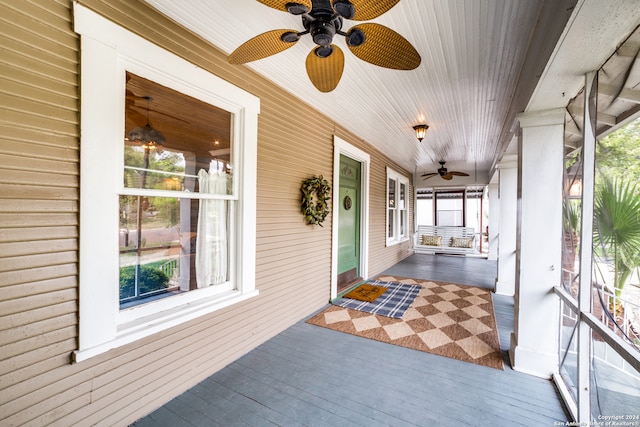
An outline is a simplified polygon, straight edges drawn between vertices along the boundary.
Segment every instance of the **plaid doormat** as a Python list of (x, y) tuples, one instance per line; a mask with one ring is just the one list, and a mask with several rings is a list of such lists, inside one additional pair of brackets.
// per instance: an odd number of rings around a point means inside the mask
[(332, 303), (332, 304), (347, 308), (383, 316), (394, 318), (401, 318), (417, 296), (422, 287), (418, 285), (414, 285), (376, 280), (368, 280), (366, 283), (370, 285), (379, 286), (387, 288), (386, 292), (372, 302), (368, 302), (344, 297)]

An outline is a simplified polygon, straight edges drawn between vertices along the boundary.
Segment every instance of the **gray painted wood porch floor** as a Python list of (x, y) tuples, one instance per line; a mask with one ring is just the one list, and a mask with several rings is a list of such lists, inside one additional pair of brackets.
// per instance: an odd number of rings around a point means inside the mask
[[(162, 426), (419, 426), (552, 426), (570, 420), (552, 382), (520, 373), (511, 369), (506, 351), (513, 326), (513, 298), (493, 295), (505, 370), (501, 371), (350, 335), (307, 324), (302, 320), (152, 413), (133, 424), (137, 427)], [(413, 255), (384, 272), (398, 276), (423, 278), (493, 288), (497, 263), (480, 258), (436, 255)]]

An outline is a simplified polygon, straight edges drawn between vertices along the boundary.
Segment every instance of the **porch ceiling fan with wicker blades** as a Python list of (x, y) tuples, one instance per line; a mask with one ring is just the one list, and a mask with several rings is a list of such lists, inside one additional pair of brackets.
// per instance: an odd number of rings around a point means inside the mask
[(451, 180), (455, 176), (469, 176), (469, 174), (463, 172), (455, 171), (450, 171), (444, 166), (446, 161), (439, 161), (441, 167), (436, 171), (438, 172), (428, 173), (421, 175), (425, 180), (435, 176), (440, 175), (443, 179), (447, 180)]
[(336, 88), (342, 76), (345, 58), (343, 52), (333, 41), (335, 35), (343, 36), (349, 49), (357, 57), (367, 62), (386, 68), (401, 70), (411, 70), (420, 66), (421, 58), (417, 51), (404, 37), (387, 27), (376, 23), (364, 23), (351, 27), (347, 32), (343, 31), (344, 20), (364, 21), (373, 19), (385, 13), (397, 4), (400, 0), (300, 0), (293, 2), (282, 0), (256, 0), (268, 7), (301, 16), (304, 32), (293, 29), (282, 29), (265, 32), (243, 43), (229, 55), (228, 60), (231, 64), (241, 64), (265, 58), (283, 51), (295, 45), (302, 36), (310, 34), (316, 46), (308, 55), (306, 61), (307, 74), (315, 87), (322, 92), (329, 92)]

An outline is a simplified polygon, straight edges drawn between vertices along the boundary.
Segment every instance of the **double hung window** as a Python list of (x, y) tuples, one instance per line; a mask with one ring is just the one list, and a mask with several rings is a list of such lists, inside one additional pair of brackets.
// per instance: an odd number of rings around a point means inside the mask
[(80, 284), (80, 331), (79, 348), (73, 356), (79, 361), (257, 295), (255, 284), (255, 238), (257, 123), (259, 104), (257, 98), (118, 26), (76, 3), (74, 7), (75, 31), (81, 35), (82, 60), (81, 103)]
[(233, 114), (130, 73), (126, 72), (125, 125), (123, 140), (124, 157), (122, 162), (123, 186), (119, 194), (119, 302), (122, 309), (179, 293), (214, 286), (222, 290), (234, 289), (230, 266), (235, 264), (232, 249), (235, 245), (235, 222), (238, 192), (233, 179), (233, 172), (243, 170), (233, 165), (235, 160), (232, 133)]
[(404, 241), (408, 239), (408, 195), (409, 183), (408, 178), (398, 173), (391, 168), (387, 168), (387, 228), (387, 245), (392, 245)]

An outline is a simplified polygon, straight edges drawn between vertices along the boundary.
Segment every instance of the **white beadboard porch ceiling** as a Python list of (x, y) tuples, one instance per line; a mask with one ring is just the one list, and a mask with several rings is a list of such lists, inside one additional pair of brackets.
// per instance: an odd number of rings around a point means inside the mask
[[(422, 57), (421, 65), (413, 71), (388, 70), (362, 61), (348, 51), (343, 37), (337, 36), (333, 40), (345, 53), (345, 70), (338, 87), (331, 93), (320, 93), (308, 80), (304, 60), (314, 45), (309, 35), (305, 36), (293, 47), (279, 54), (247, 64), (251, 68), (308, 103), (380, 150), (407, 170), (419, 174), (435, 171), (443, 159), (449, 169), (467, 172), (478, 182), (486, 182), (489, 169), (508, 144), (514, 113), (523, 110), (535, 84), (531, 76), (522, 76), (534, 68), (538, 70), (533, 77), (539, 77), (558, 37), (546, 41), (547, 49), (535, 48), (538, 60), (526, 59), (531, 53), (532, 40), (544, 38), (544, 32), (560, 32), (576, 0), (402, 0), (394, 8), (373, 21), (395, 30), (410, 41)], [(228, 53), (250, 38), (272, 29), (303, 29), (300, 18), (268, 7), (254, 0), (145, 0), (150, 5)], [(417, 141), (412, 127), (420, 122), (430, 125), (426, 137), (421, 143)], [(357, 22), (346, 21), (343, 30), (347, 30)], [(562, 13), (563, 19), (548, 18)], [(519, 104), (513, 101), (519, 97), (525, 98)]]

